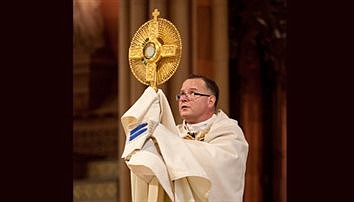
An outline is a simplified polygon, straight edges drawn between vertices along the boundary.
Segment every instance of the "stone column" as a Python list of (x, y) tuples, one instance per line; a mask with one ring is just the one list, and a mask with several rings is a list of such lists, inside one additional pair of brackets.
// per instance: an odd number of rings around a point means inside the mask
[(228, 63), (229, 59), (228, 44), (228, 13), (227, 0), (212, 0), (212, 9), (211, 16), (212, 26), (212, 31), (211, 35), (212, 39), (211, 53), (212, 57), (212, 67), (214, 70), (214, 78), (218, 85), (221, 90), (220, 93), (219, 108), (223, 109), (225, 113), (229, 114), (229, 68)]
[(244, 202), (263, 202), (262, 180), (263, 164), (262, 154), (263, 148), (263, 129), (262, 112), (263, 114), (261, 79), (261, 69), (258, 54), (253, 40), (257, 32), (257, 28), (253, 28), (248, 32), (246, 33), (240, 44), (240, 58), (238, 66), (241, 81), (240, 94), (240, 122), (246, 138), (249, 144), (249, 150), (246, 168), (246, 176), (244, 198)]
[[(128, 42), (129, 42), (129, 47), (132, 38), (141, 25), (142, 25), (148, 20), (150, 15), (147, 15), (147, 11), (148, 5), (146, 0), (130, 0), (129, 3), (130, 3), (129, 12), (130, 19), (129, 20), (130, 24), (129, 31), (130, 29), (130, 34)], [(130, 100), (131, 104), (135, 102), (141, 95), (147, 86), (146, 86), (141, 83), (133, 76), (131, 72), (130, 73), (131, 78), (130, 81), (130, 89), (134, 89), (135, 90), (131, 90)], [(130, 72), (130, 70), (129, 66), (125, 67), (123, 68), (128, 68)], [(127, 53), (126, 58), (128, 58), (128, 51)]]
[(191, 65), (192, 65), (190, 57), (191, 53), (191, 43), (190, 38), (191, 38), (190, 34), (191, 32), (189, 24), (190, 24), (190, 0), (170, 0), (169, 8), (170, 12), (170, 16), (171, 16), (169, 20), (174, 24), (179, 31), (181, 36), (182, 42), (182, 54), (180, 63), (178, 69), (168, 82), (168, 93), (167, 97), (170, 102), (171, 109), (175, 117), (176, 123), (180, 123), (181, 121), (179, 115), (177, 102), (175, 100), (175, 96), (179, 91), (183, 81), (191, 72)]
[(129, 2), (125, 0), (120, 0), (119, 9), (119, 21), (118, 44), (118, 107), (118, 126), (119, 130), (118, 135), (118, 148), (119, 174), (118, 195), (119, 201), (131, 201), (130, 175), (130, 172), (121, 156), (123, 152), (125, 141), (125, 134), (123, 130), (120, 118), (123, 114), (128, 108), (130, 103), (130, 89), (126, 88), (128, 87), (130, 82), (130, 71), (128, 61), (128, 53), (130, 33), (129, 31)]

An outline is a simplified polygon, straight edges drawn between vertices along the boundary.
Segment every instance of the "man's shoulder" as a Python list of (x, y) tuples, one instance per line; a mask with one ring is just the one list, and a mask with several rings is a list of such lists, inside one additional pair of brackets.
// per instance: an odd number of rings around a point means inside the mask
[(241, 128), (239, 125), (237, 120), (231, 118), (225, 113), (221, 110), (219, 110), (213, 123), (210, 129), (212, 130), (210, 131), (233, 131), (237, 133), (243, 133)]
[(205, 138), (205, 141), (209, 142), (213, 140), (214, 139), (221, 137), (225, 137), (227, 136), (232, 138), (233, 139), (244, 139), (243, 134), (243, 132), (241, 128), (236, 120), (231, 118), (225, 113), (221, 110), (219, 110), (210, 128), (209, 133)]
[(224, 125), (234, 125), (238, 126), (238, 121), (229, 117), (226, 113), (219, 109), (216, 115), (215, 122), (214, 120), (215, 125), (217, 123), (222, 123)]

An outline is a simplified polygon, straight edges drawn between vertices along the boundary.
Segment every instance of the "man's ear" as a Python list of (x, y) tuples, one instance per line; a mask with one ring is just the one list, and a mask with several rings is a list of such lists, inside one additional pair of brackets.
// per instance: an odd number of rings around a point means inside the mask
[(209, 96), (209, 105), (213, 107), (216, 101), (216, 97), (214, 95), (210, 95), (212, 96)]

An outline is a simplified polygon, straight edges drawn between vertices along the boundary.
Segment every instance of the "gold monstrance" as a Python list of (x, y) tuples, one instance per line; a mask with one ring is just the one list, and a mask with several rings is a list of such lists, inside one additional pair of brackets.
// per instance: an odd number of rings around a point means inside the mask
[(140, 82), (146, 85), (149, 85), (157, 91), (157, 86), (168, 80), (176, 71), (181, 57), (182, 49), (182, 44), (180, 34), (174, 25), (168, 20), (158, 17), (160, 13), (157, 9), (154, 9), (153, 18), (142, 25), (134, 35), (129, 48), (129, 62), (132, 73)]

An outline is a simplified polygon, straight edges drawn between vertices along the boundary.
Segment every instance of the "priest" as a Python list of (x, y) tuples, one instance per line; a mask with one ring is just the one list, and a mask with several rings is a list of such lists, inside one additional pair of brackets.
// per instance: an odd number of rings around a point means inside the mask
[(191, 75), (183, 83), (180, 91), (176, 96), (179, 108), (179, 113), (183, 120), (181, 124), (176, 125), (167, 99), (160, 89), (156, 90), (151, 87), (147, 87), (143, 94), (121, 118), (122, 125), (126, 134), (126, 142), (122, 156), (131, 172), (132, 200), (137, 202), (148, 201), (179, 201), (242, 202), (243, 198), (247, 157), (248, 153), (248, 144), (237, 121), (228, 117), (223, 111), (216, 108), (219, 97), (219, 88), (213, 80), (199, 75)]

